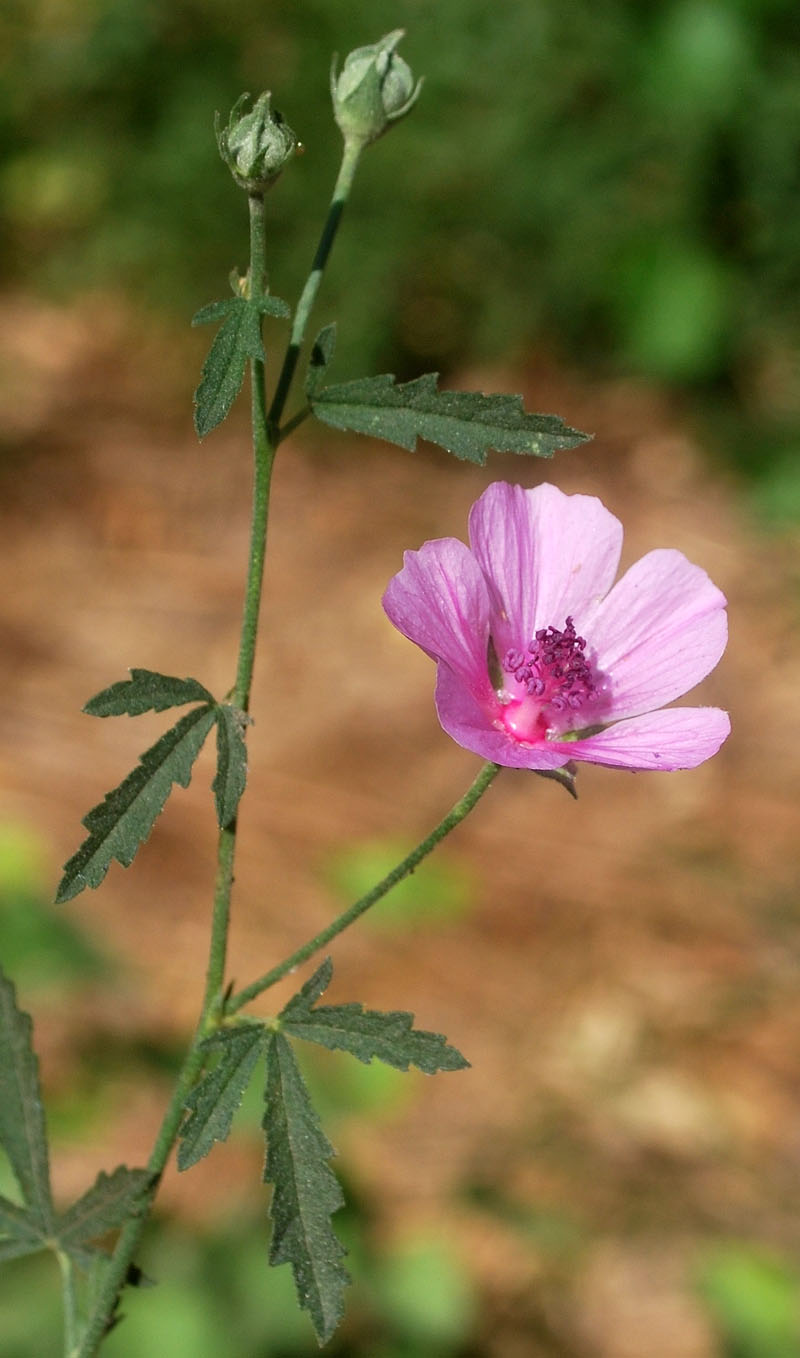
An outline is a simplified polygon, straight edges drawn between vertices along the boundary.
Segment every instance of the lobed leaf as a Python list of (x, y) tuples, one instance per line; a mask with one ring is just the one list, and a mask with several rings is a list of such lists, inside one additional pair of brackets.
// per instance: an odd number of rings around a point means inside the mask
[(327, 958), (302, 989), (287, 1004), (280, 1014), (282, 1031), (330, 1049), (347, 1051), (366, 1064), (376, 1058), (393, 1067), (405, 1071), (412, 1065), (427, 1074), (468, 1068), (469, 1062), (441, 1035), (413, 1027), (414, 1016), (410, 1012), (365, 1010), (360, 1003), (312, 1007), (328, 985), (332, 975), (332, 963)]
[(305, 387), (307, 398), (311, 401), (314, 396), (328, 366), (332, 358), (335, 347), (336, 335), (336, 323), (331, 323), (320, 330), (312, 345), (306, 378)]
[(225, 1141), (229, 1135), (234, 1115), (239, 1107), (257, 1061), (264, 1051), (268, 1038), (265, 1028), (261, 1023), (246, 1023), (233, 1028), (221, 1030), (205, 1043), (209, 1050), (220, 1055), (219, 1063), (202, 1077), (186, 1099), (186, 1107), (189, 1112), (180, 1133), (181, 1140), (177, 1160), (179, 1170), (184, 1171), (208, 1154), (215, 1141)]
[[(194, 423), (198, 435), (201, 439), (224, 420), (241, 388), (248, 359), (264, 360), (264, 352), (261, 334), (261, 313), (258, 307), (242, 296), (202, 309), (207, 313), (215, 306), (226, 309), (216, 314), (224, 316), (223, 322), (213, 341), (203, 368), (201, 381), (194, 395), (195, 404)], [(216, 319), (211, 314), (206, 319)]]
[(45, 1118), (40, 1089), (37, 1058), (32, 1045), (32, 1022), (30, 1016), (19, 1009), (13, 984), (0, 969), (0, 1143), (5, 1151), (18, 1184), (33, 1228), (48, 1234), (52, 1227), (53, 1212)]
[(146, 1192), (153, 1179), (149, 1171), (118, 1166), (110, 1176), (101, 1171), (92, 1187), (61, 1215), (57, 1224), (57, 1233), (60, 1246), (72, 1253), (107, 1232), (121, 1226), (129, 1216), (138, 1215), (143, 1206)]
[(244, 729), (248, 719), (244, 713), (228, 704), (219, 704), (216, 711), (217, 731), (217, 770), (212, 786), (215, 798), (218, 824), (222, 828), (228, 826), (235, 817), (240, 799), (244, 791), (247, 778), (247, 751), (244, 736)]
[(180, 679), (144, 669), (135, 668), (130, 670), (131, 679), (116, 682), (92, 697), (83, 708), (84, 713), (99, 717), (122, 715), (138, 716), (148, 711), (160, 712), (169, 708), (196, 701), (211, 703), (215, 701), (212, 694), (198, 681), (192, 678)]
[(311, 398), (312, 412), (322, 421), (337, 428), (381, 438), (414, 452), (419, 437), (439, 445), (459, 458), (483, 465), (490, 450), (548, 457), (557, 449), (572, 448), (590, 437), (569, 427), (558, 416), (526, 413), (519, 395), (438, 391), (438, 374), (432, 373), (399, 385), (391, 373), (326, 387)]
[(332, 1230), (331, 1217), (344, 1203), (341, 1189), (327, 1162), (335, 1153), (322, 1130), (290, 1045), (281, 1033), (272, 1033), (267, 1051), (266, 1109), (263, 1124), (267, 1137), (267, 1153), (263, 1180), (274, 1185), (271, 1207), (273, 1231), (269, 1264), (291, 1263), (300, 1308), (308, 1310), (320, 1344), (329, 1340), (342, 1318), (344, 1289), (351, 1279), (340, 1261), (346, 1251)]
[[(199, 309), (192, 318), (191, 325), (194, 327), (222, 319), (237, 308), (244, 301), (248, 301), (238, 293), (232, 297), (212, 302)], [(283, 319), (290, 317), (291, 311), (288, 305), (283, 299), (268, 294), (251, 303), (260, 313)]]
[(97, 887), (103, 880), (112, 860), (116, 859), (125, 867), (130, 865), (139, 847), (146, 839), (175, 782), (186, 788), (191, 780), (192, 766), (215, 719), (215, 706), (201, 706), (186, 714), (141, 756), (139, 764), (127, 777), (84, 817), (83, 824), (91, 832), (80, 848), (67, 863), (55, 899), (60, 903), (69, 900), (87, 887)]
[(253, 303), (261, 314), (271, 316), (280, 319), (288, 319), (291, 315), (291, 310), (288, 304), (282, 299), (269, 293), (256, 299)]
[(235, 296), (220, 300), (214, 301), (201, 307), (193, 316), (191, 320), (191, 326), (195, 327), (223, 319), (232, 311), (238, 307), (243, 299), (239, 293)]

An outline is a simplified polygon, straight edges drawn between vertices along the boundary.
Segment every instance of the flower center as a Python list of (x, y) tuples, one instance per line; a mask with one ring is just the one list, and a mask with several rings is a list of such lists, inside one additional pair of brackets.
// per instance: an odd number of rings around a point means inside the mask
[(572, 716), (597, 698), (598, 686), (593, 668), (585, 656), (586, 640), (576, 634), (573, 619), (568, 616), (563, 630), (553, 627), (539, 629), (524, 651), (510, 648), (501, 661), (501, 668), (514, 682), (503, 691), (502, 724), (511, 735), (522, 741), (537, 741), (570, 729)]

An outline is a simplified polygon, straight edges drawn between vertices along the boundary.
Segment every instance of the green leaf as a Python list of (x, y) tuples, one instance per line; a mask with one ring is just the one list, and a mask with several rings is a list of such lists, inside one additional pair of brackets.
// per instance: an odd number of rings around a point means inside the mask
[(88, 812), (83, 821), (90, 834), (73, 857), (67, 862), (56, 897), (57, 904), (69, 900), (87, 887), (97, 887), (103, 880), (112, 860), (116, 858), (125, 867), (130, 865), (141, 843), (145, 842), (174, 782), (186, 788), (190, 782), (192, 766), (215, 719), (215, 706), (201, 706), (186, 714), (141, 756), (139, 764), (117, 788), (108, 793), (102, 802)]
[(222, 319), (238, 307), (243, 299), (239, 295), (232, 297), (215, 301), (205, 305), (194, 314), (191, 320), (191, 326), (195, 327)]
[(212, 1052), (219, 1053), (220, 1060), (213, 1070), (207, 1072), (187, 1097), (186, 1104), (189, 1114), (182, 1127), (177, 1160), (179, 1170), (185, 1170), (209, 1153), (215, 1141), (225, 1141), (229, 1135), (233, 1118), (240, 1105), (254, 1068), (268, 1041), (266, 1030), (261, 1023), (246, 1023), (233, 1028), (221, 1030), (204, 1044)]
[(195, 393), (195, 428), (200, 439), (205, 436), (225, 419), (241, 387), (248, 359), (264, 360), (264, 352), (261, 334), (261, 313), (259, 308), (245, 298), (233, 298), (225, 303), (211, 304), (227, 308), (223, 323), (213, 341), (204, 365), (202, 379)]
[(288, 319), (291, 315), (291, 310), (288, 304), (282, 298), (268, 294), (257, 299), (254, 303), (260, 313), (280, 319)]
[(0, 1142), (7, 1155), (32, 1223), (46, 1234), (52, 1227), (53, 1213), (45, 1119), (38, 1076), (38, 1061), (32, 1046), (32, 1022), (29, 1015), (18, 1008), (14, 986), (0, 969)]
[(158, 712), (193, 701), (214, 702), (213, 695), (198, 681), (192, 678), (180, 679), (144, 669), (135, 669), (130, 670), (131, 679), (114, 683), (91, 698), (82, 709), (86, 713), (100, 718), (125, 714), (135, 716), (151, 711)]
[(413, 1028), (414, 1015), (408, 1012), (365, 1010), (360, 1003), (314, 1007), (314, 1003), (328, 986), (332, 975), (332, 963), (328, 957), (300, 991), (287, 1004), (280, 1014), (282, 1031), (330, 1049), (347, 1051), (367, 1065), (374, 1058), (405, 1072), (411, 1064), (427, 1074), (468, 1068), (469, 1063), (442, 1035)]
[(391, 373), (323, 388), (311, 401), (314, 415), (333, 427), (379, 437), (414, 452), (418, 436), (439, 445), (461, 459), (484, 465), (489, 450), (548, 457), (557, 449), (572, 448), (590, 437), (565, 425), (558, 416), (526, 413), (519, 395), (438, 391), (438, 374), (431, 373), (399, 386)]
[(148, 1171), (120, 1166), (110, 1175), (101, 1172), (90, 1189), (60, 1216), (57, 1226), (59, 1245), (72, 1253), (77, 1246), (85, 1245), (106, 1232), (121, 1226), (127, 1218), (140, 1213), (146, 1191), (153, 1178)]
[(335, 1152), (322, 1130), (291, 1047), (283, 1034), (273, 1033), (267, 1052), (266, 1109), (263, 1124), (267, 1137), (267, 1153), (263, 1180), (274, 1185), (271, 1207), (273, 1230), (269, 1264), (291, 1263), (300, 1308), (308, 1310), (320, 1344), (328, 1341), (342, 1318), (344, 1289), (351, 1279), (340, 1261), (346, 1252), (333, 1231), (330, 1218), (345, 1202), (340, 1187), (327, 1162)]
[(228, 826), (235, 817), (239, 801), (244, 791), (247, 777), (247, 752), (244, 737), (244, 729), (248, 721), (246, 714), (228, 704), (219, 704), (216, 710), (217, 732), (217, 771), (212, 786), (215, 797), (218, 823), (221, 828)]
[(37, 1225), (30, 1212), (0, 1196), (0, 1235), (7, 1238), (0, 1239), (0, 1261), (37, 1252), (45, 1247), (41, 1225)]
[[(237, 308), (244, 301), (248, 300), (240, 295), (210, 303), (198, 310), (192, 318), (191, 323), (193, 327), (222, 319)], [(283, 319), (290, 317), (291, 311), (288, 305), (283, 299), (268, 294), (252, 303), (260, 313)]]
[(305, 385), (307, 398), (311, 401), (332, 358), (335, 347), (336, 335), (336, 323), (331, 323), (323, 328), (317, 336), (312, 345)]

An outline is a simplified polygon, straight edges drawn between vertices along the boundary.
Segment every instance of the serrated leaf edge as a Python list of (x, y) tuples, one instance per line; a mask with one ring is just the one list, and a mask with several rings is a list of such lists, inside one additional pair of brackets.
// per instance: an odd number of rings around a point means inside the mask
[[(87, 888), (95, 889), (102, 883), (112, 862), (116, 860), (126, 867), (130, 865), (142, 844), (146, 841), (176, 782), (186, 788), (189, 784), (194, 763), (215, 720), (216, 704), (201, 704), (183, 717), (159, 737), (139, 758), (138, 762), (125, 778), (85, 815), (82, 824), (91, 832), (65, 865), (63, 875), (56, 894), (56, 903), (63, 903)], [(128, 860), (113, 849), (99, 871), (96, 882), (90, 881), (83, 870), (94, 858), (144, 791), (149, 781), (156, 776), (181, 743), (206, 715), (209, 719), (187, 771), (186, 782), (181, 775), (172, 779), (161, 803), (152, 816), (143, 834), (139, 835)], [(134, 789), (128, 803), (113, 822), (102, 824), (102, 832), (98, 834), (97, 824), (108, 811), (108, 803), (125, 788)], [(158, 750), (159, 746), (179, 730), (180, 735), (166, 751), (160, 763), (142, 781), (142, 773), (146, 770), (145, 761)], [(93, 852), (87, 851), (94, 840)]]

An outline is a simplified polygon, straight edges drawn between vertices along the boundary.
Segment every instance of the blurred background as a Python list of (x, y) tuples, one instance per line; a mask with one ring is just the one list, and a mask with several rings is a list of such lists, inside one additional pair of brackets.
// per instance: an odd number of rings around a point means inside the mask
[[(247, 538), (250, 457), (244, 409), (200, 446), (191, 427), (191, 397), (209, 338), (187, 322), (247, 260), (246, 210), (217, 156), (212, 121), (244, 91), (267, 89), (306, 147), (267, 199), (272, 291), (294, 303), (307, 271), (338, 163), (339, 136), (329, 112), (329, 58), (405, 26), (402, 54), (427, 81), (414, 114), (366, 154), (314, 318), (340, 321), (333, 378), (437, 369), (451, 387), (511, 390), (596, 437), (549, 465), (493, 456), (484, 470), (460, 465), (428, 446), (414, 455), (304, 426), (279, 459), (235, 907), (231, 970), (242, 984), (308, 936), (408, 851), (472, 781), (477, 762), (442, 736), (434, 719), (431, 663), (388, 627), (378, 600), (405, 547), (463, 531), (470, 503), (496, 477), (598, 494), (626, 525), (625, 565), (654, 546), (677, 546), (705, 568), (731, 599), (732, 645), (695, 700), (730, 708), (734, 734), (717, 759), (693, 773), (639, 777), (586, 767), (576, 805), (557, 787), (508, 771), (436, 859), (336, 946), (333, 998), (415, 1011), (418, 1025), (444, 1032), (472, 1061), (472, 1071), (429, 1080), (310, 1053), (305, 1066), (349, 1199), (339, 1221), (356, 1279), (333, 1355), (366, 1358), (794, 1358), (800, 1351), (800, 915), (797, 862), (800, 450), (800, 48), (795, 5), (779, 0), (607, 0), (603, 3), (339, 0), (7, 0), (0, 13), (0, 462), (4, 586), (0, 602), (0, 956), (36, 1023), (60, 1196), (77, 1197), (101, 1168), (146, 1160), (201, 995), (214, 850), (210, 755), (171, 804), (133, 866), (56, 913), (50, 905), (60, 866), (82, 839), (80, 820), (164, 727), (163, 717), (100, 723), (79, 714), (87, 698), (137, 665), (198, 678), (220, 693), (232, 683)], [(126, 1319), (106, 1344), (109, 1358), (161, 1353), (206, 1358), (292, 1358), (318, 1351), (285, 1269), (267, 1270), (258, 1098), (251, 1098), (228, 1145), (185, 1177), (169, 1172), (140, 1263), (159, 1284), (125, 1300)], [(37, 1358), (59, 1351), (58, 1285), (49, 1258), (8, 1263), (0, 1276), (2, 1358)]]

